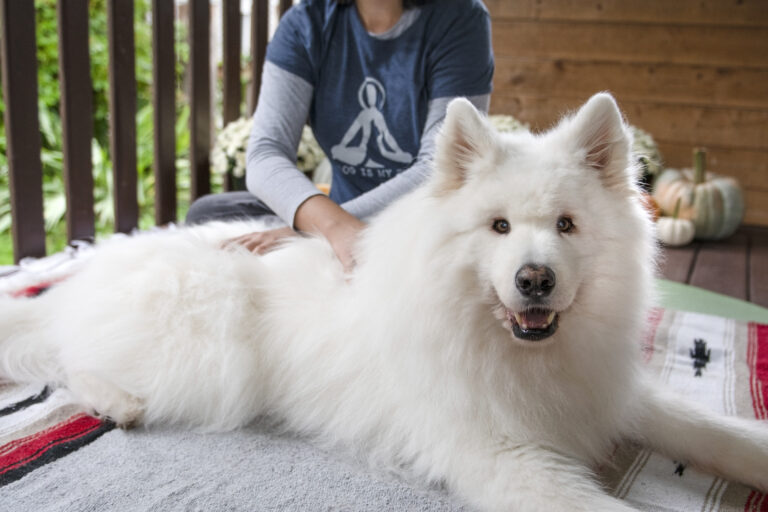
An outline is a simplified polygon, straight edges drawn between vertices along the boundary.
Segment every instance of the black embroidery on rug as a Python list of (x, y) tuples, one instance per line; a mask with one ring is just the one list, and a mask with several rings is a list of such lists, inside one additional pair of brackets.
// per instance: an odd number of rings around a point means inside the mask
[(675, 474), (679, 475), (679, 477), (682, 477), (685, 470), (687, 466), (684, 464), (677, 461), (673, 461), (673, 463), (677, 465), (676, 466), (674, 473)]
[(10, 405), (0, 410), (0, 417), (5, 416), (26, 408), (37, 403), (45, 401), (51, 394), (53, 390), (49, 386), (45, 386), (41, 392), (36, 395)]
[(690, 357), (693, 359), (693, 367), (695, 371), (694, 376), (697, 377), (702, 377), (702, 371), (710, 361), (711, 350), (707, 349), (706, 342), (702, 339), (694, 339), (694, 348), (689, 350)]
[(37, 297), (48, 291), (52, 286), (50, 285), (46, 285), (48, 286), (42, 286), (34, 289), (31, 293), (30, 298), (35, 297)]

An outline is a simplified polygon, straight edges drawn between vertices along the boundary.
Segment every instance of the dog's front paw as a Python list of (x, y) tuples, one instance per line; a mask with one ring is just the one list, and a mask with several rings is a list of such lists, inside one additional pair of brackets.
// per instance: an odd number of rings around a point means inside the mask
[(90, 415), (103, 421), (115, 424), (116, 427), (125, 430), (130, 430), (140, 425), (142, 421), (143, 412), (122, 414), (117, 419), (109, 414), (103, 414), (98, 410), (91, 410)]
[(68, 386), (82, 404), (92, 410), (95, 417), (102, 418), (115, 423), (119, 428), (130, 429), (141, 423), (144, 415), (144, 405), (143, 401), (112, 384), (90, 374), (79, 373), (69, 379)]

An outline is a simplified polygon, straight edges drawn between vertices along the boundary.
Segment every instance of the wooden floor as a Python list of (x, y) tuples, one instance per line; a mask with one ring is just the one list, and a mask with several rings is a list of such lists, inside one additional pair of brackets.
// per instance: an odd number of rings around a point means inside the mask
[(662, 253), (661, 275), (667, 279), (695, 286), (757, 304), (768, 308), (768, 228), (756, 228), (744, 227), (728, 239), (720, 242), (698, 242), (682, 248), (665, 248)]

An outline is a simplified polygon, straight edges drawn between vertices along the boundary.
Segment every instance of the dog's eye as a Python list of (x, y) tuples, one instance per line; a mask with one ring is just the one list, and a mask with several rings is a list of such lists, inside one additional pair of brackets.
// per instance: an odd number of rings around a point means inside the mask
[(569, 233), (574, 232), (575, 226), (571, 218), (567, 216), (562, 216), (558, 218), (557, 224), (557, 228), (559, 232), (564, 233)]
[(493, 221), (492, 228), (494, 231), (500, 234), (507, 234), (510, 230), (510, 225), (507, 220), (502, 218), (498, 218)]

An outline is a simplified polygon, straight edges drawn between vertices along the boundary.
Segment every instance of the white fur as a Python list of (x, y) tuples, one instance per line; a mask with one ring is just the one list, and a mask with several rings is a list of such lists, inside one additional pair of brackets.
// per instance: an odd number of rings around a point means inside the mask
[[(0, 305), (0, 374), (15, 380), (53, 381), (71, 387), (85, 405), (120, 422), (173, 422), (204, 430), (237, 429), (263, 413), (324, 444), (348, 446), (370, 456), (372, 463), (442, 483), (480, 510), (630, 510), (626, 504), (605, 494), (590, 476), (589, 464), (604, 457), (614, 441), (628, 436), (720, 474), (768, 491), (768, 428), (755, 422), (717, 417), (653, 388), (638, 369), (638, 341), (651, 300), (655, 249), (652, 227), (640, 204), (629, 164), (630, 140), (613, 98), (599, 93), (576, 114), (545, 134), (496, 134), (466, 100), (451, 102), (439, 144), (435, 172), (429, 182), (382, 213), (361, 236), (355, 273), (348, 279), (326, 241), (302, 237), (263, 257), (219, 248), (222, 240), (259, 228), (258, 222), (215, 224), (105, 243), (80, 273), (36, 299), (3, 299)], [(548, 338), (534, 343), (513, 336), (507, 313), (527, 308), (514, 283), (517, 269), (529, 262), (550, 266), (558, 282), (547, 304), (559, 313), (559, 329)], [(563, 234), (555, 228), (561, 215), (572, 217), (577, 230)], [(507, 219), (512, 229), (504, 235), (490, 229), (495, 218)]]

